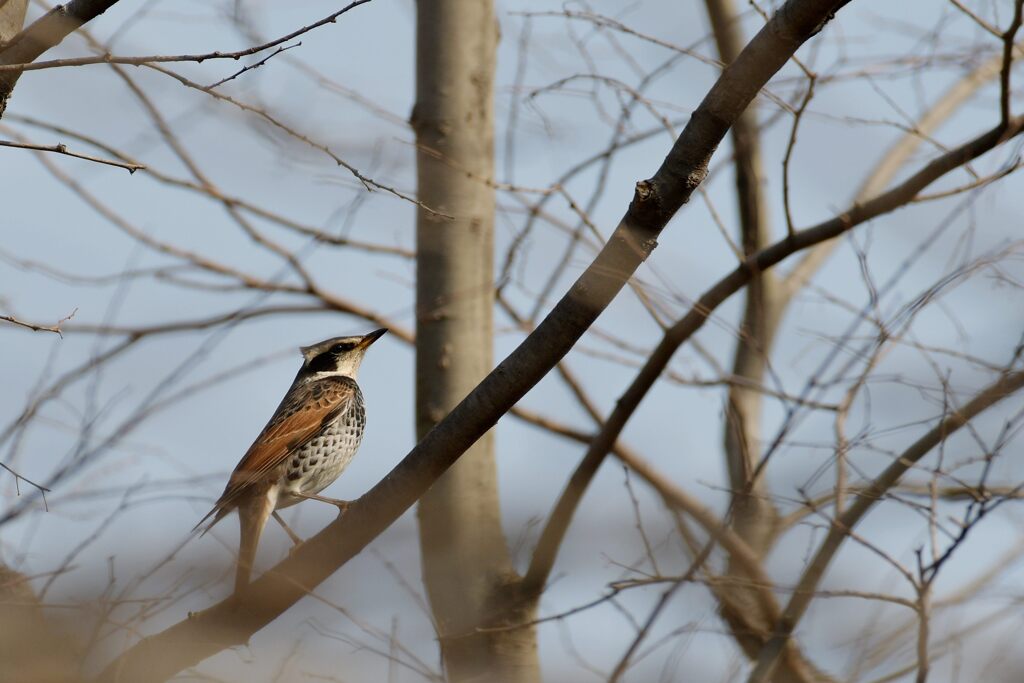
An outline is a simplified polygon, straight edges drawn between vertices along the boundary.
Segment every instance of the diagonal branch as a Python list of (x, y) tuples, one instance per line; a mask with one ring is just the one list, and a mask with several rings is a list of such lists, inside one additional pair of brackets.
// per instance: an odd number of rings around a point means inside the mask
[(271, 41), (238, 51), (169, 56), (159, 55), (120, 58), (105, 54), (100, 56), (61, 60), (32, 64), (42, 54), (59, 43), (72, 32), (103, 13), (115, 4), (118, 0), (72, 0), (66, 4), (55, 7), (0, 48), (0, 117), (5, 112), (7, 102), (21, 74), (28, 70), (92, 64), (116, 64), (137, 65), (164, 62), (202, 61), (220, 59), (236, 60), (277, 46), (327, 24), (335, 23), (340, 16), (371, 0), (356, 0), (318, 21)]
[(465, 451), (519, 401), (576, 343), (655, 247), (658, 235), (706, 176), (708, 162), (731, 125), (760, 90), (802, 44), (821, 29), (846, 0), (789, 0), (714, 84), (652, 179), (639, 182), (631, 205), (603, 250), (541, 324), (502, 362), (383, 479), (343, 515), (240, 594), (138, 643), (108, 666), (97, 679), (101, 681), (128, 680), (138, 683), (161, 680), (234, 644), (243, 643), (336, 571), (404, 513)]
[(113, 166), (125, 169), (131, 174), (138, 170), (145, 169), (144, 165), (133, 163), (128, 163), (72, 151), (63, 142), (52, 145), (43, 145), (21, 141), (0, 140), (0, 146), (5, 147), (55, 153), (101, 164)]
[(77, 307), (76, 309), (53, 325), (45, 325), (22, 320), (13, 316), (7, 315), (0, 315), (0, 321), (5, 322), (34, 331), (42, 331), (54, 333), (62, 337), (62, 324), (74, 317), (77, 311)]

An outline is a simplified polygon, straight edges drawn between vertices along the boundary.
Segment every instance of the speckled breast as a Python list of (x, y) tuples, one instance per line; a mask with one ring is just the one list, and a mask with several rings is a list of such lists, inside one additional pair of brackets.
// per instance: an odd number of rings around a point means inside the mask
[(278, 508), (289, 506), (303, 500), (294, 493), (316, 494), (337, 479), (355, 456), (364, 434), (366, 421), (362, 394), (356, 386), (351, 407), (336, 420), (325, 427), (323, 431), (289, 457), (281, 482), (282, 486), (277, 504)]

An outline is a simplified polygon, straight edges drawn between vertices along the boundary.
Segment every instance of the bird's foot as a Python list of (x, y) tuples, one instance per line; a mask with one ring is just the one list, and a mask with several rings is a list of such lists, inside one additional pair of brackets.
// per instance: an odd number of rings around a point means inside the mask
[(352, 501), (331, 498), (314, 494), (296, 494), (303, 498), (315, 500), (333, 505), (338, 508), (338, 512), (339, 516), (345, 513), (351, 505)]
[(323, 498), (321, 500), (335, 506), (338, 510), (338, 517), (344, 515), (351, 505), (351, 501), (337, 499)]

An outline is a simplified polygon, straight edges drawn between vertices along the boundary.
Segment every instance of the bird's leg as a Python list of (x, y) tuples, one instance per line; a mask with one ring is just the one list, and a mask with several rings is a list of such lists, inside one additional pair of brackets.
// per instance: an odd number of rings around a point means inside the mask
[(351, 501), (335, 499), (314, 494), (293, 493), (293, 495), (306, 499), (311, 499), (327, 503), (336, 506), (339, 510), (339, 515), (345, 512), (351, 504)]
[(286, 523), (276, 510), (272, 514), (273, 518), (278, 522), (288, 535), (295, 547), (299, 546), (304, 542), (302, 538), (297, 535)]

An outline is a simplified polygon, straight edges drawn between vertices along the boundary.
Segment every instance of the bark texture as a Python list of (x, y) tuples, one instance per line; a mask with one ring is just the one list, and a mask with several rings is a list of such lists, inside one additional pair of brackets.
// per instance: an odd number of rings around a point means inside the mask
[[(417, 438), (422, 438), (484, 378), (493, 365), (493, 259), (494, 189), (489, 183), (494, 165), (493, 80), (498, 32), (491, 1), (421, 0), (417, 6), (417, 95), (412, 120), (417, 139), (418, 199), (445, 217), (421, 208), (417, 216), (416, 414)], [(528, 621), (533, 607), (517, 599), (518, 576), (513, 572), (501, 524), (492, 432), (488, 432), (421, 498), (418, 508), (424, 579), (439, 635), (446, 675), (450, 681), (537, 681), (539, 676), (534, 628), (482, 632), (478, 629)]]

